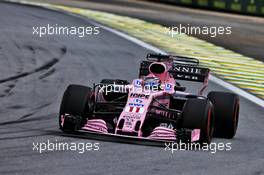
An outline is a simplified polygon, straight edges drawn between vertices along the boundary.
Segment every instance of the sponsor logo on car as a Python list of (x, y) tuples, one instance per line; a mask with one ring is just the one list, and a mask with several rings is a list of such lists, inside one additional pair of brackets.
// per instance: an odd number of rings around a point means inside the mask
[(166, 128), (170, 129), (174, 129), (173, 124), (171, 123), (160, 123), (160, 126)]
[(139, 99), (135, 99), (134, 102), (135, 103), (142, 103), (143, 101)]
[(133, 120), (132, 121), (132, 123), (135, 119), (136, 120), (140, 119), (141, 115), (137, 115), (131, 114), (133, 115), (124, 115), (123, 118), (129, 121)]
[(137, 87), (141, 87), (142, 85), (142, 80), (138, 79), (137, 78), (134, 82), (134, 86)]
[(129, 103), (129, 106), (139, 107), (143, 107), (144, 105), (143, 104), (133, 103)]
[(150, 95), (140, 94), (135, 93), (131, 93), (130, 97), (135, 98), (143, 98), (148, 99)]
[(139, 99), (134, 99), (133, 102), (132, 102), (128, 104), (129, 106), (140, 107), (144, 107), (144, 104), (142, 104), (143, 102), (143, 100)]
[(197, 80), (197, 81), (201, 79), (197, 76), (189, 75), (177, 74), (176, 77), (179, 78), (186, 80)]
[(173, 86), (171, 83), (167, 83), (166, 85), (165, 83), (165, 90), (167, 91), (171, 91)]
[(125, 112), (137, 113), (141, 114), (144, 113), (145, 109), (142, 107), (138, 107), (128, 106), (125, 108)]
[(189, 73), (201, 75), (202, 73), (202, 69), (194, 67), (180, 66), (176, 66), (174, 67), (174, 71), (176, 71), (178, 73)]

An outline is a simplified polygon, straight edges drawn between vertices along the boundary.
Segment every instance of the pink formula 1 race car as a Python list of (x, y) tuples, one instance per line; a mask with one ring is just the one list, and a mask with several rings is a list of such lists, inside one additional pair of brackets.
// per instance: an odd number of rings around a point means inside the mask
[[(192, 58), (178, 56), (155, 54), (148, 54), (146, 60), (141, 62), (139, 73), (139, 78), (134, 80), (130, 84), (127, 80), (111, 79), (104, 79), (98, 84), (94, 84), (93, 88), (79, 85), (69, 85), (64, 93), (60, 108), (59, 121), (60, 128), (63, 132), (70, 133), (95, 133), (99, 135), (109, 135), (117, 137), (130, 138), (144, 140), (179, 142), (189, 142), (210, 143), (213, 137), (218, 137), (231, 139), (235, 136), (237, 128), (239, 116), (239, 98), (236, 94), (224, 92), (211, 92), (206, 96), (202, 95), (208, 83), (209, 69), (199, 66), (199, 60)], [(202, 87), (197, 94), (193, 94), (185, 92), (186, 88), (180, 85), (178, 80), (194, 81), (203, 83)]]

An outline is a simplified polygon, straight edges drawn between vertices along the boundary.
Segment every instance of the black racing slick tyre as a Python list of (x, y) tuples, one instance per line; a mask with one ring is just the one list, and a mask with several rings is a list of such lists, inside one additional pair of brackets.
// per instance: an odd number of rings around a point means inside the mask
[[(75, 129), (80, 127), (78, 126), (73, 126), (76, 125), (80, 125), (82, 122), (87, 116), (91, 109), (93, 103), (92, 94), (93, 96), (92, 88), (84, 86), (78, 85), (69, 85), (64, 93), (61, 103), (60, 107), (59, 122), (60, 129), (65, 130), (66, 127), (68, 129), (66, 130), (71, 130)], [(68, 116), (69, 117), (65, 117), (63, 127), (62, 124), (61, 116), (67, 114)]]
[(214, 123), (214, 111), (212, 103), (207, 99), (188, 99), (185, 104), (183, 110), (182, 126), (183, 128), (192, 129), (200, 129), (200, 138), (198, 142), (201, 143), (211, 143), (212, 137), (213, 137)]
[(224, 92), (209, 92), (208, 97), (214, 106), (215, 114), (215, 127), (214, 136), (217, 137), (230, 139), (234, 137), (236, 133), (239, 119), (239, 110), (240, 106), (239, 102), (239, 98), (236, 94)]

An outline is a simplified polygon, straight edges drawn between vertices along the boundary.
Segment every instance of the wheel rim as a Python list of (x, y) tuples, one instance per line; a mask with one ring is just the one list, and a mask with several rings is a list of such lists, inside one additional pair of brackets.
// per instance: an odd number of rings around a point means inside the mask
[(208, 141), (210, 142), (212, 138), (213, 132), (213, 121), (211, 117), (212, 117), (212, 107), (210, 107), (208, 111), (207, 122), (207, 129)]
[(233, 118), (234, 128), (234, 134), (236, 132), (238, 123), (239, 109), (240, 106), (238, 102), (236, 102), (234, 114)]

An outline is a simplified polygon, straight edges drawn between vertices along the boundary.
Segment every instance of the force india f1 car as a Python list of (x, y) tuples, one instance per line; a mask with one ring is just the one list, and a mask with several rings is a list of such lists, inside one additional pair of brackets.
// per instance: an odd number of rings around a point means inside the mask
[[(94, 84), (93, 88), (79, 85), (69, 85), (64, 93), (60, 108), (59, 121), (60, 129), (64, 132), (86, 132), (119, 136), (129, 138), (134, 138), (161, 141), (172, 141), (210, 143), (213, 137), (218, 137), (231, 139), (235, 136), (237, 128), (239, 116), (239, 97), (233, 93), (221, 92), (211, 92), (206, 96), (202, 95), (208, 83), (209, 69), (199, 66), (199, 59), (178, 56), (155, 54), (148, 54), (145, 60), (141, 62), (138, 79), (133, 80), (131, 84), (127, 80), (111, 79), (104, 79), (98, 84)], [(179, 84), (178, 80), (184, 80), (204, 83), (202, 87), (197, 94), (193, 94), (185, 92), (186, 88)]]

